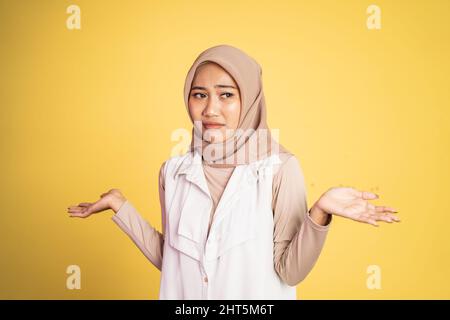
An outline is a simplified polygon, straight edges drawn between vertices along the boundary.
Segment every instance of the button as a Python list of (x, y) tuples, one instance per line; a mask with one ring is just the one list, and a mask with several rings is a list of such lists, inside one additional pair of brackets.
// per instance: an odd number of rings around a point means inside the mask
[(204, 282), (207, 283), (208, 282), (208, 278), (206, 275), (204, 278)]

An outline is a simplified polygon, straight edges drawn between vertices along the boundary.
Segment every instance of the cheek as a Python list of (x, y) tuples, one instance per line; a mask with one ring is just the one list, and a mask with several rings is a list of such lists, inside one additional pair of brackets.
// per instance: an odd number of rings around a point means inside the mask
[(188, 107), (191, 118), (195, 121), (196, 120), (201, 120), (202, 116), (202, 111), (203, 109), (201, 105), (190, 100), (188, 104)]
[(240, 108), (240, 104), (239, 101), (227, 104), (223, 107), (223, 114), (227, 124), (227, 127), (232, 129), (236, 129), (238, 125), (239, 121), (240, 113), (241, 106)]

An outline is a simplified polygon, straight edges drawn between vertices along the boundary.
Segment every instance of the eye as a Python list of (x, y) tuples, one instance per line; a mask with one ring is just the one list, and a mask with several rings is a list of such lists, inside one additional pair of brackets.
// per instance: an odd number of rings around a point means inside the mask
[(226, 92), (221, 95), (227, 95), (229, 96), (225, 96), (228, 98), (234, 95), (234, 94), (227, 92)]
[[(197, 93), (193, 93), (192, 96), (196, 98), (202, 98), (206, 96), (205, 94), (198, 92)], [(197, 95), (202, 95), (200, 97)]]

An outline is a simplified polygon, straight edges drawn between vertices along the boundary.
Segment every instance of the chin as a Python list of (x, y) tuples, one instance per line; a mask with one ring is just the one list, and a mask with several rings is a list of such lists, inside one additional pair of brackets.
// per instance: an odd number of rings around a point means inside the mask
[(203, 139), (209, 142), (213, 142), (216, 143), (221, 142), (224, 140), (225, 134), (221, 130), (213, 129), (205, 129), (203, 133)]
[(206, 136), (204, 136), (204, 140), (209, 142), (212, 143), (218, 143), (224, 141), (223, 137), (219, 135), (220, 136), (208, 135)]

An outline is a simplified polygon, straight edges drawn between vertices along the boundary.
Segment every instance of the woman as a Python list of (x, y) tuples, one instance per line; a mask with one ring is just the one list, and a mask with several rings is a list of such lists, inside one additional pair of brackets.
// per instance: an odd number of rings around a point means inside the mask
[(347, 187), (329, 188), (308, 211), (303, 174), (298, 159), (272, 138), (266, 124), (266, 109), (261, 77), (262, 71), (257, 62), (239, 49), (228, 45), (218, 45), (203, 51), (194, 62), (187, 75), (184, 90), (185, 103), (193, 125), (190, 150), (183, 155), (170, 158), (162, 164), (159, 173), (159, 190), (163, 233), (158, 232), (146, 221), (117, 188), (101, 195), (98, 201), (69, 207), (70, 216), (83, 218), (110, 208), (115, 212), (112, 219), (131, 238), (144, 254), (161, 272), (160, 299), (296, 299), (296, 285), (306, 277), (316, 262), (322, 249), (333, 215), (378, 226), (377, 221), (399, 222), (393, 208), (373, 205), (367, 201), (378, 198), (376, 194)]

